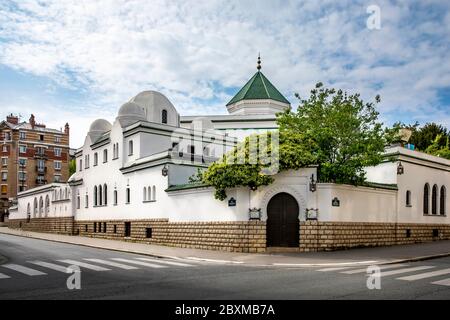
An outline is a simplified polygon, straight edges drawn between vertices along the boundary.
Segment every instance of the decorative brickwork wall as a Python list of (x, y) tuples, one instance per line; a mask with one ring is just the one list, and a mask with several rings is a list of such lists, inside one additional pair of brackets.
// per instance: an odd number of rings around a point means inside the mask
[(416, 243), (439, 240), (446, 240), (450, 239), (450, 225), (442, 224), (436, 224), (372, 223), (342, 222), (327, 222), (308, 221), (300, 223), (300, 251), (318, 251), (346, 249), (357, 247), (384, 246)]
[(32, 218), (29, 222), (25, 219), (19, 219), (9, 220), (8, 225), (9, 228), (17, 229), (21, 229), (26, 231), (30, 231), (50, 233), (65, 234), (72, 235), (73, 233), (74, 217), (51, 217), (49, 218)]
[(96, 221), (75, 221), (74, 233), (84, 236), (121, 240), (178, 247), (228, 251), (233, 252), (264, 252), (266, 248), (266, 227), (265, 222), (257, 221), (215, 222), (170, 222), (166, 219), (156, 219), (152, 220), (130, 220), (131, 230), (130, 237), (124, 237), (125, 233), (125, 224), (126, 220)]

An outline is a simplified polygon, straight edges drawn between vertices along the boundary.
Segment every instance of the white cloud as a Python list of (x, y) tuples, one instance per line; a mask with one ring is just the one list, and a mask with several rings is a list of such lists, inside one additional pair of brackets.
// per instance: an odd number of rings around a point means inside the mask
[[(430, 1), (424, 4), (408, 2), (377, 1), (381, 9), (382, 30), (369, 31), (365, 26), (367, 3), (348, 1), (165, 1), (90, 1), (22, 0), (14, 3), (8, 1), (0, 3), (0, 63), (33, 74), (53, 78), (58, 85), (82, 89), (87, 101), (92, 101), (92, 111), (113, 119), (119, 106), (135, 94), (146, 89), (156, 89), (166, 94), (182, 114), (226, 112), (224, 105), (230, 97), (220, 88), (242, 86), (255, 70), (256, 55), (260, 51), (263, 58), (263, 70), (273, 83), (295, 103), (293, 93), (298, 92), (304, 97), (318, 80), (361, 93), (367, 100), (380, 93), (382, 97), (381, 112), (408, 112), (412, 118), (440, 121), (449, 126), (448, 105), (437, 107), (438, 89), (450, 88), (450, 53), (449, 4), (445, 1)], [(74, 131), (85, 130), (85, 115), (80, 115)], [(72, 122), (77, 120), (77, 107), (64, 114)], [(433, 5), (444, 13), (440, 20), (436, 20), (435, 11), (426, 12)], [(77, 147), (83, 140), (77, 139), (73, 141)]]

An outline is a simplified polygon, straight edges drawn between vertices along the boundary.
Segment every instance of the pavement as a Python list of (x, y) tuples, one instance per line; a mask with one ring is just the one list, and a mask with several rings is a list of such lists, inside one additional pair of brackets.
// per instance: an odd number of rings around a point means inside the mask
[[(204, 260), (159, 258), (125, 252), (121, 252), (65, 243), (4, 234), (0, 234), (0, 254), (8, 259), (7, 263), (0, 265), (0, 301), (8, 299), (31, 300), (117, 299), (186, 300), (254, 300), (323, 299), (411, 299), (450, 300), (450, 257), (437, 258), (432, 260), (384, 265), (326, 267), (322, 266), (306, 267), (263, 266), (231, 263), (212, 263)], [(202, 302), (191, 301), (189, 305), (202, 307)], [(372, 272), (379, 267), (377, 275)]]
[(72, 236), (31, 232), (0, 227), (0, 234), (6, 234), (78, 245), (163, 258), (176, 259), (185, 259), (193, 261), (200, 261), (213, 263), (232, 264), (255, 266), (302, 267), (327, 266), (331, 267), (376, 264), (381, 265), (417, 261), (450, 256), (450, 241), (446, 240), (417, 244), (382, 247), (362, 248), (327, 252), (291, 253), (235, 253), (219, 251), (193, 249), (162, 246), (113, 240), (109, 240), (77, 236)]

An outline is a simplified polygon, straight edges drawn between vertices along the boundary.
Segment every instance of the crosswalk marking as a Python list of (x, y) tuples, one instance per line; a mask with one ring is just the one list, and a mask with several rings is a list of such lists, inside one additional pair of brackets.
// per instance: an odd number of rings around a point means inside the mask
[(317, 271), (322, 272), (330, 272), (334, 271), (347, 270), (352, 268), (354, 267), (329, 267), (331, 268), (326, 268), (317, 270)]
[(70, 271), (68, 267), (63, 266), (47, 262), (39, 261), (27, 261), (30, 263), (57, 271), (64, 273), (70, 273)]
[(134, 270), (139, 269), (138, 267), (127, 265), (121, 263), (110, 261), (99, 259), (83, 259), (92, 262), (94, 262), (111, 266), (116, 267), (121, 269), (130, 270)]
[(152, 262), (164, 264), (176, 266), (187, 267), (193, 267), (193, 265), (179, 262), (169, 261), (157, 259), (147, 258), (136, 258), (139, 260), (147, 261)]
[(427, 269), (434, 268), (434, 266), (417, 266), (419, 267), (406, 268), (382, 272), (380, 274), (381, 277), (387, 276), (404, 273), (418, 271)]
[(398, 278), (397, 279), (401, 280), (412, 281), (438, 276), (443, 275), (450, 274), (450, 268), (446, 268), (448, 269), (445, 269), (429, 272), (404, 277)]
[(112, 260), (124, 262), (139, 265), (154, 268), (166, 268), (166, 266), (159, 265), (146, 262), (133, 260), (126, 259), (120, 258), (112, 258)]
[(432, 284), (442, 285), (446, 286), (450, 286), (450, 278), (449, 278), (447, 279), (446, 279), (438, 281), (432, 282)]
[(103, 267), (90, 264), (74, 260), (66, 259), (68, 260), (58, 260), (58, 261), (72, 265), (76, 265), (80, 267), (96, 271), (108, 271), (112, 269), (105, 268)]
[(36, 270), (23, 266), (15, 264), (4, 264), (6, 265), (2, 265), (2, 267), (6, 268), (25, 274), (29, 276), (35, 276), (46, 275), (46, 273)]
[(4, 279), (11, 278), (9, 276), (4, 274), (0, 273), (0, 279)]
[[(402, 264), (392, 264), (390, 265), (383, 265), (379, 266), (381, 270), (385, 270), (394, 268), (403, 267), (406, 265)], [(357, 269), (346, 271), (341, 272), (341, 273), (348, 274), (365, 273), (367, 272), (367, 268), (360, 268), (362, 269)]]

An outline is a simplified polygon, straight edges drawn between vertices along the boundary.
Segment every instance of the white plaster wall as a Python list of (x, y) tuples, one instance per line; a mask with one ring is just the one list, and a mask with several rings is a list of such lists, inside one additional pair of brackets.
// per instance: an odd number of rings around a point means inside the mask
[(375, 167), (369, 167), (365, 168), (367, 181), (372, 182), (390, 184), (397, 184), (397, 176), (396, 172), (397, 168), (397, 162), (385, 162), (380, 164)]

